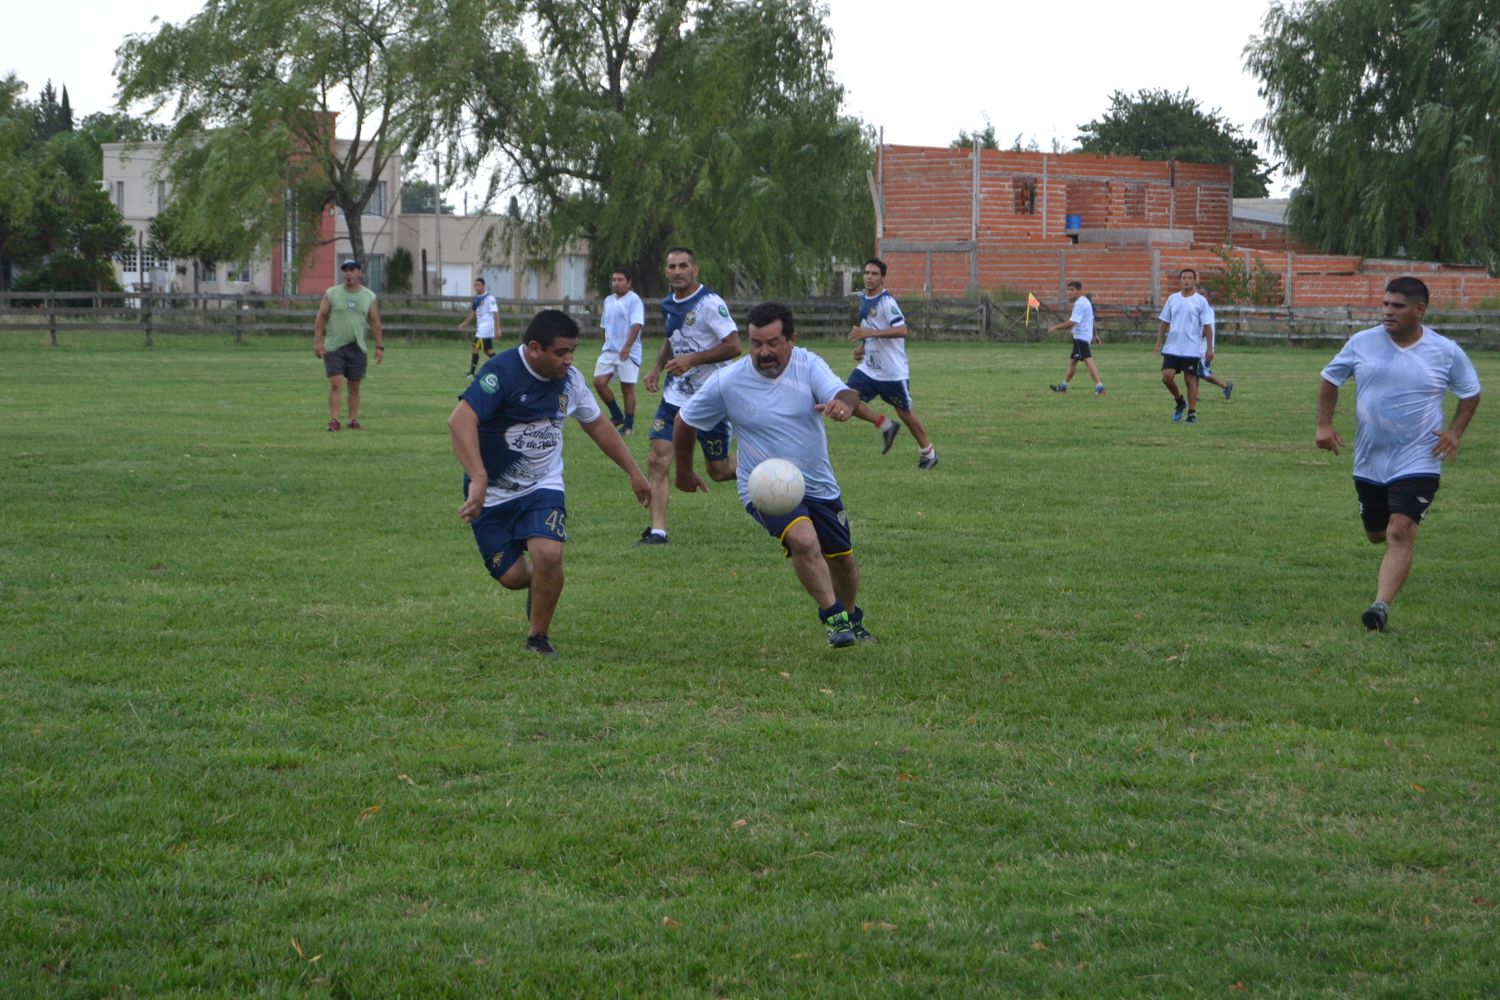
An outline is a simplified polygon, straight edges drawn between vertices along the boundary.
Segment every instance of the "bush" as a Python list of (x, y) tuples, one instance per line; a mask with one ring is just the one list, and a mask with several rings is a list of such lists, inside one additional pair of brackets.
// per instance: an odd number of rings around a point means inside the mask
[(123, 291), (115, 276), (114, 268), (108, 260), (91, 260), (74, 254), (60, 253), (51, 255), (42, 263), (25, 271), (12, 284), (12, 290), (19, 292), (52, 291)]

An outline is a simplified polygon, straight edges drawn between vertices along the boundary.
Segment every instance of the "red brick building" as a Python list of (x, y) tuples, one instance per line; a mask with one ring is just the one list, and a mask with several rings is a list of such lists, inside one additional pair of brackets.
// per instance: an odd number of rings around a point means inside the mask
[(883, 145), (878, 148), (875, 175), (878, 252), (891, 268), (887, 283), (896, 293), (954, 296), (976, 291), (1033, 291), (1047, 300), (1062, 301), (1065, 281), (1079, 279), (1096, 301), (1121, 305), (1156, 304), (1177, 288), (1177, 272), (1190, 266), (1206, 277), (1225, 270), (1225, 247), (1248, 268), (1262, 267), (1278, 281), (1283, 304), (1294, 306), (1366, 306), (1378, 302), (1385, 282), (1398, 273), (1419, 275), (1432, 289), (1435, 305), (1474, 306), (1484, 297), (1500, 296), (1500, 280), (1489, 278), (1484, 268), (1405, 261), (1381, 261), (1312, 252), (1289, 243), (1273, 226), (1235, 230), (1230, 166), (1151, 161), (1125, 157)]

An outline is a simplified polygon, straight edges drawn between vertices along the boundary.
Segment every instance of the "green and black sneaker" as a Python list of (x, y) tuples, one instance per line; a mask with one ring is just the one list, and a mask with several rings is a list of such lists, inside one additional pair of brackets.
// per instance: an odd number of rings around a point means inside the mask
[(828, 618), (824, 623), (829, 646), (836, 648), (845, 648), (853, 645), (859, 641), (855, 631), (855, 627), (851, 622), (847, 612), (840, 612)]
[(879, 640), (867, 629), (862, 620), (858, 622), (851, 622), (852, 630), (858, 642), (863, 643), (878, 644)]

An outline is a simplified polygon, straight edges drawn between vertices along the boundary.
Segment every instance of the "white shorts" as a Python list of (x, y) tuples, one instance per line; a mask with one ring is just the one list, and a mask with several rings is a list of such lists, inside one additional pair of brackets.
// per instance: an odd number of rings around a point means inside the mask
[(594, 377), (611, 374), (616, 376), (622, 384), (634, 384), (639, 380), (640, 363), (620, 358), (617, 350), (606, 347), (602, 350), (594, 368)]

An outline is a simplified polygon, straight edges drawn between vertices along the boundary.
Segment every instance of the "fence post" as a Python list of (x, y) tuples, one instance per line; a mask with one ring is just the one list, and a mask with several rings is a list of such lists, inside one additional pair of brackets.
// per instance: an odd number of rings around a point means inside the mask
[(46, 308), (48, 312), (50, 347), (57, 347), (57, 320), (52, 297), (49, 291), (46, 300)]
[(143, 293), (141, 301), (143, 313), (142, 317), (142, 321), (145, 327), (145, 343), (147, 348), (153, 347), (152, 330), (152, 301), (149, 293)]
[(234, 342), (237, 344), (243, 344), (243, 331), (242, 327), (243, 319), (243, 311), (241, 303), (237, 302), (233, 304), (234, 314)]

